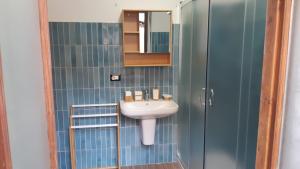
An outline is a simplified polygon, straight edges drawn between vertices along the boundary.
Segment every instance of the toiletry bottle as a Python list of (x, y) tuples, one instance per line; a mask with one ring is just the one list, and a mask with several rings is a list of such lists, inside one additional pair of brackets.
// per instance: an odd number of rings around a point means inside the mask
[(159, 100), (160, 96), (160, 93), (158, 92), (160, 92), (159, 89), (160, 88), (153, 88), (152, 92), (153, 100)]

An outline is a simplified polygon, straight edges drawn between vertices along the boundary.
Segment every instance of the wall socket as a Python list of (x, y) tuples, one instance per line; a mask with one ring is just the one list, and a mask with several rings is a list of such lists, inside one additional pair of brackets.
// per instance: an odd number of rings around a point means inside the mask
[(121, 75), (119, 74), (111, 74), (110, 77), (110, 81), (120, 81), (121, 79)]

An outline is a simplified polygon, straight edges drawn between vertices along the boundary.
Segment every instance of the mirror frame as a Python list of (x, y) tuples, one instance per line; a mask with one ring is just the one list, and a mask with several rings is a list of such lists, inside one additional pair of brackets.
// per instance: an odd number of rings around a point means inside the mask
[[(123, 63), (124, 67), (142, 67), (163, 66), (172, 66), (172, 53), (173, 45), (172, 47), (173, 27), (173, 14), (172, 10), (154, 10), (124, 9), (122, 13), (122, 18), (123, 34), (122, 39), (123, 37)], [(169, 47), (169, 52), (161, 53), (140, 53), (139, 48), (139, 21), (138, 14), (141, 12), (170, 12), (170, 24)]]

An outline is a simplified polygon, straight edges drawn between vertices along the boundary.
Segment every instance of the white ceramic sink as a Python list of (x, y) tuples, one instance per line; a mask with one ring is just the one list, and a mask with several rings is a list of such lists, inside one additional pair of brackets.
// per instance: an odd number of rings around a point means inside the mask
[(154, 101), (153, 100), (147, 101), (127, 102), (121, 101), (120, 104), (122, 114), (130, 118), (137, 119), (148, 119), (161, 118), (169, 116), (176, 113), (178, 110), (178, 106), (173, 100), (167, 101), (164, 100)]
[(142, 141), (144, 145), (153, 145), (154, 143), (156, 119), (166, 117), (175, 114), (178, 110), (178, 105), (172, 100), (162, 100), (156, 101), (152, 100), (148, 101), (126, 102), (122, 100), (121, 102), (120, 100), (120, 106), (122, 114), (127, 117), (141, 120), (140, 122), (142, 134)]

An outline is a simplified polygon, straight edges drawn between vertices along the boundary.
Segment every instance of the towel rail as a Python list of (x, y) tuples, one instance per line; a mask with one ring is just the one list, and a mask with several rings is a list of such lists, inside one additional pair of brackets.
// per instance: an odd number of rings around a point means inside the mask
[[(116, 132), (117, 138), (117, 162), (116, 166), (110, 167), (108, 168), (113, 168), (120, 169), (120, 113), (119, 104), (115, 103), (110, 103), (108, 104), (93, 104), (75, 105), (71, 105), (70, 108), (70, 118), (69, 116), (70, 122), (69, 132), (70, 142), (71, 162), (71, 167), (72, 169), (76, 169), (76, 161), (75, 138), (75, 130), (91, 128), (107, 128), (116, 127), (117, 129), (117, 134)], [(102, 117), (115, 117), (116, 119), (116, 123), (109, 124), (105, 124), (85, 125), (74, 125), (74, 121), (75, 119), (86, 118), (100, 118)], [(112, 107), (115, 106), (116, 108), (116, 113), (98, 114), (88, 114), (82, 115), (78, 114), (74, 115), (74, 109), (79, 108), (103, 107)]]
[(75, 126), (71, 126), (72, 129), (79, 129), (94, 128), (105, 128), (112, 127), (116, 127), (119, 125), (117, 124), (105, 124), (101, 125), (89, 125)]
[(109, 103), (107, 104), (90, 104), (76, 105), (75, 105), (70, 106), (74, 108), (78, 108), (93, 107), (105, 107), (112, 106), (116, 106), (119, 104), (115, 103)]
[(108, 114), (95, 114), (81, 115), (72, 115), (72, 118), (85, 118), (100, 117), (109, 117), (118, 116), (118, 114), (116, 113), (110, 113)]

